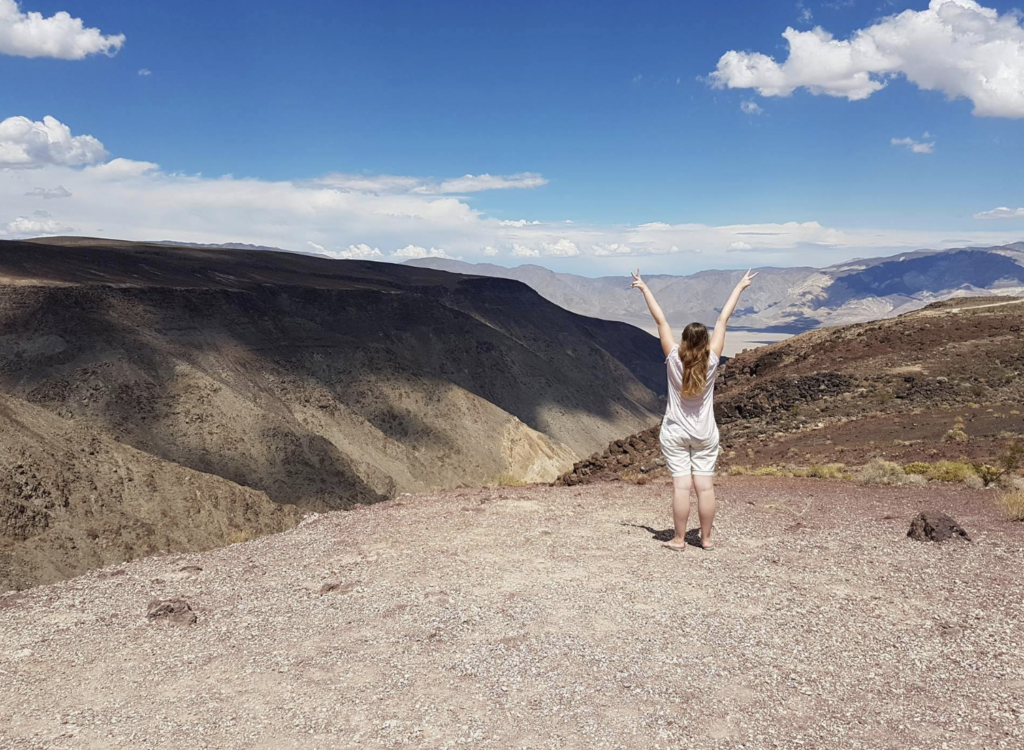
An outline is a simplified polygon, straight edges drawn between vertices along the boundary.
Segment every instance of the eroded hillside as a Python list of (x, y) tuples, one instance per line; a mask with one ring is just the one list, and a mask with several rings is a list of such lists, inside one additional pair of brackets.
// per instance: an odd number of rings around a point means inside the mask
[[(215, 477), (280, 504), (311, 510), (339, 509), (392, 497), (399, 492), (506, 481), (547, 481), (615, 436), (651, 424), (658, 410), (662, 357), (655, 339), (629, 326), (585, 318), (562, 310), (519, 283), (378, 263), (328, 260), (299, 255), (231, 249), (180, 248), (75, 240), (0, 244), (0, 390), (14, 410), (33, 407), (52, 420), (33, 443), (19, 447), (23, 461), (57, 473), (67, 466), (49, 433), (114, 442), (136, 450), (123, 461), (159, 460), (169, 467), (143, 504), (177, 502), (186, 490), (170, 469), (175, 467)], [(3, 492), (0, 503), (6, 518), (34, 512), (44, 501), (38, 494)], [(91, 566), (91, 548), (108, 544), (116, 529), (100, 524), (95, 540), (81, 539), (66, 565)], [(0, 560), (0, 588), (15, 552), (30, 542), (20, 533), (5, 535)], [(30, 534), (36, 548), (45, 548), (51, 533), (44, 528)], [(238, 524), (242, 532), (264, 532), (262, 522)], [(72, 505), (91, 501), (76, 489), (67, 494)], [(179, 539), (176, 550), (197, 548)], [(8, 481), (14, 468), (2, 466)]]
[[(722, 430), (721, 468), (840, 463), (857, 467), (877, 457), (900, 463), (956, 460), (993, 463), (1013, 442), (1024, 442), (1024, 299), (1004, 297), (950, 300), (892, 319), (808, 332), (779, 343), (741, 353), (720, 368), (716, 388), (716, 416)], [(579, 463), (561, 479), (570, 483), (662, 473), (656, 427), (614, 441), (602, 452)]]

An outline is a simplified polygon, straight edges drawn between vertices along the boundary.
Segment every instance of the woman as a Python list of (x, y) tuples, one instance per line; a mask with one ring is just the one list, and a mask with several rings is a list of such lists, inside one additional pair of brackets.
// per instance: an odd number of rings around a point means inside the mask
[(662, 545), (677, 552), (686, 549), (685, 535), (690, 506), (691, 485), (696, 488), (701, 532), (701, 545), (706, 551), (715, 548), (711, 537), (716, 507), (713, 480), (719, 449), (719, 431), (714, 419), (713, 394), (716, 371), (724, 346), (727, 323), (743, 292), (757, 275), (748, 270), (733, 290), (721, 312), (711, 337), (703, 324), (694, 321), (683, 329), (680, 344), (676, 344), (665, 316), (637, 269), (631, 287), (640, 289), (657, 326), (666, 361), (668, 380), (668, 400), (660, 435), (663, 454), (674, 485), (673, 510), (675, 537)]

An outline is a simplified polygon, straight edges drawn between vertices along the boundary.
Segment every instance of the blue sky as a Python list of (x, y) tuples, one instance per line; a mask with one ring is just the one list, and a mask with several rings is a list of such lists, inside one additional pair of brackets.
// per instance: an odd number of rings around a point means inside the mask
[[(48, 155), (0, 171), (0, 231), (13, 238), (41, 230), (153, 239), (171, 237), (196, 241), (250, 241), (347, 257), (389, 258), (397, 249), (504, 263), (534, 262), (582, 273), (614, 272), (631, 263), (671, 272), (751, 264), (819, 264), (909, 247), (1024, 239), (1024, 122), (1024, 33), (1008, 2), (960, 0), (912, 2), (523, 2), (512, 4), (469, 2), (177, 2), (21, 0), (17, 13), (68, 13), (108, 39), (125, 35), (114, 48), (28, 56), (3, 34), (13, 0), (0, 0), (0, 74), (5, 82), (0, 118), (57, 119), (74, 137), (93, 136), (103, 149), (77, 164)], [(812, 48), (802, 69), (764, 71), (748, 53), (761, 53), (782, 64), (789, 54), (786, 27), (805, 35), (818, 26), (842, 42), (878, 24), (905, 36), (898, 50), (873, 47), (851, 66), (829, 74), (842, 50)], [(1010, 77), (994, 95), (945, 65), (944, 58), (990, 60), (995, 48)], [(983, 44), (942, 51), (936, 23), (958, 33), (978, 22)], [(444, 181), (466, 175), (512, 177), (501, 188), (441, 189)], [(264, 225), (251, 221), (273, 200), (297, 204)], [(359, 186), (352, 176), (409, 178), (398, 187)], [(24, 194), (59, 188), (73, 195), (43, 202)], [(731, 50), (742, 57), (724, 73), (718, 62)], [(119, 175), (96, 169), (113, 159), (122, 160)], [(847, 96), (867, 78), (885, 85)], [(1008, 219), (974, 218), (1001, 207)], [(123, 203), (140, 202), (135, 215)]]

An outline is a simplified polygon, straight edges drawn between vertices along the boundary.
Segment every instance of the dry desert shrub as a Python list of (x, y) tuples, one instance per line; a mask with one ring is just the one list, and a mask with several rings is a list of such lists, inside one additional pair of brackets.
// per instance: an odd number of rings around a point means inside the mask
[(860, 469), (856, 476), (861, 483), (868, 485), (921, 485), (926, 484), (925, 478), (919, 474), (908, 474), (899, 464), (881, 459), (875, 459)]
[(1024, 489), (1017, 490), (1005, 493), (999, 498), (999, 505), (1003, 513), (1009, 520), (1016, 521), (1024, 521)]
[(969, 463), (944, 460), (936, 462), (931, 466), (927, 475), (928, 479), (945, 482), (964, 482), (967, 478), (972, 476), (977, 477), (974, 467)]
[(931, 465), (925, 462), (918, 461), (909, 463), (903, 466), (904, 472), (908, 474), (919, 475), (927, 475), (931, 469)]
[(762, 466), (751, 472), (754, 476), (764, 477), (768, 477), (791, 476), (791, 474), (785, 470), (775, 466)]
[(509, 472), (504, 472), (499, 475), (495, 481), (496, 485), (500, 487), (516, 487), (525, 486), (526, 483)]
[(845, 477), (845, 465), (840, 463), (832, 463), (830, 464), (812, 464), (808, 469), (807, 476), (815, 478), (828, 479), (840, 479)]
[(730, 465), (727, 472), (729, 476), (737, 476), (748, 475), (751, 473), (750, 469), (742, 465)]

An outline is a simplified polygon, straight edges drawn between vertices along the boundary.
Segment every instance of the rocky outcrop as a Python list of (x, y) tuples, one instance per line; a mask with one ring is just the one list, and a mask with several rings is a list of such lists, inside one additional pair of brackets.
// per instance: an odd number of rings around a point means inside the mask
[(924, 541), (941, 542), (954, 538), (960, 538), (970, 542), (970, 536), (954, 519), (945, 513), (934, 511), (922, 511), (912, 521), (907, 536), (917, 541)]

